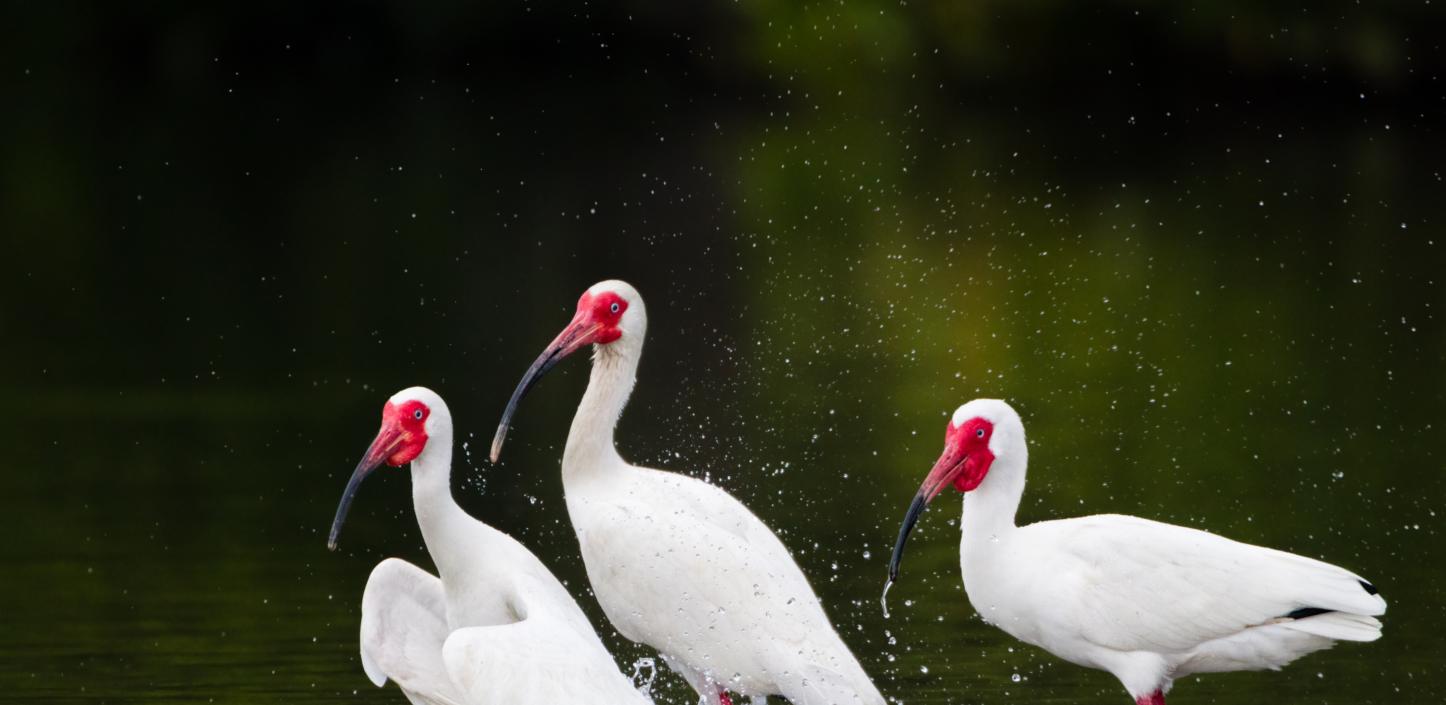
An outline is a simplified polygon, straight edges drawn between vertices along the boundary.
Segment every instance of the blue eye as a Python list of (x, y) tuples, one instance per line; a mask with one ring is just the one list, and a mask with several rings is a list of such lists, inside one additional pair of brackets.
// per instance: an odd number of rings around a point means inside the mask
[(414, 418), (418, 420), (422, 420), (424, 413), (421, 409), (417, 409), (414, 413)]
[(613, 302), (610, 307), (610, 311), (615, 314), (619, 312), (621, 306), (617, 302)]

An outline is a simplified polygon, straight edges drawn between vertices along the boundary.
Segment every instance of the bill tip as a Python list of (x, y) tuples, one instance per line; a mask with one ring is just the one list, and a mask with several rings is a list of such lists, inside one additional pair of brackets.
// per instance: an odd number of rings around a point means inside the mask
[(491, 445), (489, 457), (492, 464), (496, 464), (500, 458), (500, 454), (505, 438), (506, 426), (500, 426)]

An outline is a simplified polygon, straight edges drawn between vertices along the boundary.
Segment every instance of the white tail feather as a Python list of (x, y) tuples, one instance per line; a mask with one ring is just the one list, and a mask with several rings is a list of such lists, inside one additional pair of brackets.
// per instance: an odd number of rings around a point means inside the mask
[(1337, 640), (1369, 642), (1381, 638), (1382, 623), (1373, 617), (1342, 612), (1330, 612), (1282, 623), (1281, 626), (1306, 633)]

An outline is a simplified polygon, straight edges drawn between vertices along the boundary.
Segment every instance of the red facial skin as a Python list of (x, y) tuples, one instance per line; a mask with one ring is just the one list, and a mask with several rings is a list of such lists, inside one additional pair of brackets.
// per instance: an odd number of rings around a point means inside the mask
[(896, 580), (907, 539), (927, 505), (950, 483), (961, 492), (973, 491), (981, 484), (996, 458), (988, 446), (994, 430), (993, 424), (982, 417), (975, 417), (955, 426), (952, 420), (947, 426), (944, 451), (928, 474), (905, 515), (889, 566), (889, 585)]
[(993, 433), (993, 423), (976, 416), (955, 427), (951, 420), (946, 429), (945, 450), (927, 476), (921, 490), (927, 501), (932, 500), (948, 483), (961, 492), (968, 492), (977, 488), (987, 474), (995, 458), (988, 445)]
[(354, 471), (340, 502), (328, 540), (328, 548), (335, 550), (338, 536), (353, 498), (361, 482), (383, 462), (396, 468), (411, 462), (422, 453), (428, 440), (425, 423), (431, 411), (422, 401), (410, 400), (400, 404), (386, 403), (383, 410), (381, 428)]
[(604, 291), (597, 294), (586, 292), (579, 298), (574, 317), (525, 372), (506, 407), (493, 440), (490, 456), (492, 462), (497, 463), (513, 415), (519, 402), (539, 379), (563, 359), (590, 344), (607, 345), (623, 337), (620, 322), (629, 305), (623, 297), (612, 291)]
[[(607, 344), (617, 340), (623, 335), (619, 326), (622, 316), (627, 310), (628, 302), (614, 292), (606, 292), (596, 295), (586, 292), (579, 299), (574, 317), (543, 353), (543, 357), (548, 360), (547, 366), (570, 355), (589, 344)], [(544, 373), (547, 369), (539, 367), (538, 374)]]
[(575, 316), (568, 328), (588, 329), (595, 328), (592, 333), (577, 340), (576, 345), (591, 344), (607, 344), (615, 341), (623, 335), (619, 325), (622, 316), (628, 308), (628, 302), (614, 292), (606, 291), (596, 295), (585, 291), (578, 301)]
[(397, 405), (389, 401), (384, 407), (382, 427), (367, 454), (368, 459), (374, 459), (394, 467), (400, 467), (410, 462), (420, 455), (428, 440), (425, 428), (425, 423), (430, 414), (430, 409), (420, 401), (410, 400)]

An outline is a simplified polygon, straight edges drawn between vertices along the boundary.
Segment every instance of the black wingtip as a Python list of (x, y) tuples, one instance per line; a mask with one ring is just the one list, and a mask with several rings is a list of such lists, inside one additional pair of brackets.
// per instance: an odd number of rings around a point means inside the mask
[(1284, 615), (1285, 619), (1297, 620), (1328, 613), (1334, 611), (1326, 609), (1313, 607), (1306, 607), (1297, 609)]
[(1363, 580), (1358, 580), (1358, 582), (1365, 591), (1370, 595), (1377, 595), (1379, 592), (1377, 588), (1370, 583)]

